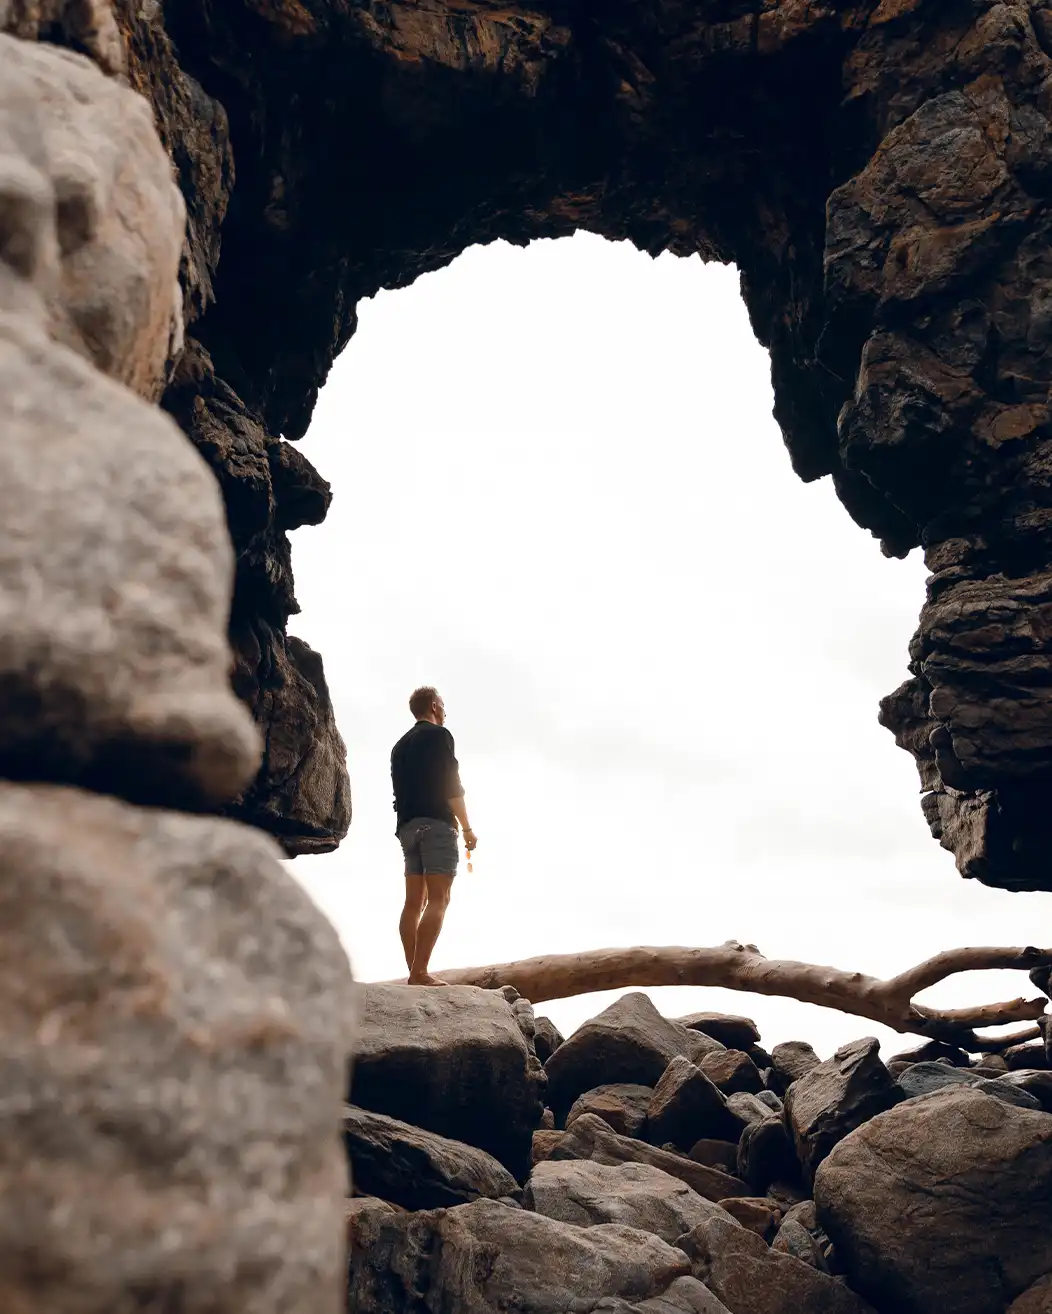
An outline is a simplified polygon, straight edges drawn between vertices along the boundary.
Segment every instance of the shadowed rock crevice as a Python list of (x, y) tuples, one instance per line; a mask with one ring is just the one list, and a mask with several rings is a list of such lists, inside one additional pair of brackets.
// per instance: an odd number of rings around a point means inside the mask
[[(1009, 888), (1048, 888), (1045, 789), (1052, 781), (1052, 672), (1045, 614), (1052, 585), (1052, 438), (1046, 409), (1052, 367), (1048, 197), (1052, 188), (1050, 12), (1043, 0), (844, 0), (840, 3), (746, 0), (593, 6), (550, 0), (500, 6), (481, 0), (420, 5), (176, 0), (151, 8), (117, 0), (130, 80), (152, 98), (191, 216), (183, 265), (186, 313), (227, 408), (209, 404), (209, 424), (240, 436), (249, 424), (260, 456), (244, 469), (215, 434), (208, 440), (230, 509), (252, 503), (246, 522), (230, 516), (241, 563), (233, 633), (240, 655), (239, 687), (287, 761), (264, 769), (243, 814), (280, 834), (290, 853), (335, 845), (349, 819), (339, 740), (325, 690), (289, 652), (283, 628), (294, 607), (280, 491), (260, 529), (262, 461), (303, 435), (333, 359), (355, 332), (357, 300), (445, 265), (472, 244), (560, 236), (581, 228), (643, 248), (737, 263), (753, 329), (771, 354), (776, 416), (796, 472), (808, 480), (830, 475), (848, 512), (895, 556), (923, 545), (933, 575), (910, 655), (910, 679), (883, 703), (882, 720), (918, 761), (927, 820), (964, 875)], [(171, 391), (165, 403), (199, 443), (201, 426)], [(311, 728), (289, 747), (287, 727), (294, 722)]]

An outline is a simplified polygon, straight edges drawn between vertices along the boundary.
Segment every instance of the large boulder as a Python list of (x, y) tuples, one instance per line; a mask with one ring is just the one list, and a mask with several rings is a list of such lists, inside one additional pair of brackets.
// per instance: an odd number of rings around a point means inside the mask
[(1052, 1115), (1015, 1108), (975, 1089), (956, 1088), (913, 1099), (873, 1119), (837, 1145), (818, 1170), (814, 1189), (819, 1219), (833, 1241), (853, 1285), (889, 1314), (999, 1314), (1040, 1276), (1052, 1270), (1052, 1233), (1047, 1212), (1052, 1195)]
[(419, 1314), (503, 1314), (510, 1309), (519, 1314), (592, 1314), (604, 1299), (621, 1297), (634, 1303), (665, 1294), (677, 1279), (690, 1276), (688, 1257), (652, 1234), (614, 1224), (582, 1228), (486, 1200), (443, 1211), (395, 1215), (370, 1211), (356, 1220), (356, 1241), (349, 1260), (348, 1309), (357, 1314), (403, 1314), (410, 1309)]
[(219, 489), (203, 461), (167, 417), (100, 373), (74, 353), (50, 341), (28, 316), (10, 316), (0, 321), (0, 396), (5, 402), (0, 463), (0, 776), (14, 779), (47, 779), (119, 795), (135, 802), (197, 809), (225, 804), (252, 778), (259, 761), (259, 741), (248, 714), (231, 693), (226, 632), (233, 564)]
[[(0, 278), (0, 309), (24, 311), (35, 300), (37, 318), (54, 338), (77, 351), (101, 371), (153, 402), (160, 396), (167, 364), (182, 342), (183, 306), (178, 277), (187, 214), (147, 101), (127, 86), (105, 76), (87, 59), (74, 53), (0, 34), (0, 207), (4, 225), (0, 263), (25, 281), (13, 306), (11, 285)], [(64, 537), (79, 547), (92, 542), (69, 529)], [(5, 401), (15, 396), (3, 385)]]
[(690, 1256), (694, 1273), (724, 1304), (732, 1314), (872, 1314), (871, 1307), (859, 1296), (829, 1276), (783, 1251), (769, 1248), (762, 1238), (728, 1217), (711, 1217), (678, 1241), (678, 1245)]
[(353, 1006), (349, 966), (334, 929), (287, 871), (268, 837), (232, 822), (132, 806), (67, 787), (0, 784), (0, 1051), (4, 1055), (0, 1117), (0, 1311), (180, 1310), (180, 1314), (285, 1314), (292, 1309), (334, 1314), (340, 1290), (347, 1166), (338, 1134)]
[(710, 1012), (697, 1012), (674, 1019), (678, 1024), (703, 1033), (729, 1049), (746, 1050), (760, 1042), (760, 1033), (754, 1021), (747, 1017)]
[(525, 1191), (526, 1206), (552, 1219), (584, 1226), (615, 1222), (650, 1232), (672, 1244), (701, 1221), (721, 1211), (719, 1206), (703, 1198), (679, 1179), (649, 1165), (638, 1163), (606, 1165), (590, 1161), (547, 1160), (535, 1166)]
[(430, 989), (400, 985), (368, 985), (360, 988), (351, 1103), (480, 1148), (497, 1158), (520, 1181), (529, 1171), (532, 1137), (543, 1116), (543, 1075), (527, 1045), (510, 1003), (498, 992), (465, 986)]
[(911, 1065), (899, 1074), (898, 1081), (907, 1098), (913, 1098), (951, 1087), (975, 1085), (983, 1080), (982, 1076), (965, 1068), (950, 1066), (940, 1061), (924, 1061)]
[(703, 1056), (698, 1063), (699, 1067), (724, 1094), (745, 1093), (757, 1094), (764, 1089), (760, 1071), (750, 1056), (743, 1051), (728, 1049)]
[(640, 1140), (617, 1135), (601, 1119), (591, 1114), (584, 1114), (577, 1119), (569, 1130), (562, 1134), (547, 1156), (552, 1160), (577, 1159), (612, 1165), (632, 1162), (648, 1164), (681, 1180), (706, 1199), (715, 1201), (732, 1196), (749, 1194), (748, 1188), (737, 1178), (681, 1155), (652, 1146)]
[(682, 1056), (675, 1056), (657, 1082), (648, 1107), (646, 1132), (649, 1142), (659, 1145), (670, 1143), (685, 1151), (702, 1138), (737, 1141), (747, 1121), (734, 1113), (720, 1090), (701, 1069)]
[(412, 1210), (436, 1208), (471, 1202), (475, 1199), (517, 1197), (519, 1184), (499, 1162), (481, 1150), (382, 1115), (353, 1107), (344, 1109), (343, 1134), (356, 1190)]
[(535, 1019), (534, 1046), (539, 1060), (543, 1065), (564, 1042), (564, 1037), (549, 1017), (543, 1015)]
[(792, 1141), (782, 1118), (772, 1114), (768, 1118), (750, 1123), (744, 1130), (738, 1143), (736, 1166), (737, 1175), (753, 1189), (763, 1191), (776, 1181), (793, 1181), (799, 1177), (799, 1166)]
[(776, 1045), (771, 1051), (771, 1075), (769, 1084), (778, 1094), (784, 1094), (788, 1086), (818, 1065), (821, 1061), (811, 1045), (800, 1041), (788, 1041)]
[(549, 1101), (558, 1116), (564, 1116), (579, 1095), (602, 1084), (626, 1083), (654, 1086), (673, 1058), (680, 1055), (693, 1059), (723, 1047), (717, 1041), (663, 1017), (646, 994), (633, 992), (622, 996), (600, 1014), (586, 1022), (558, 1047), (545, 1064), (549, 1082)]
[(832, 1058), (811, 1068), (791, 1084), (785, 1096), (785, 1117), (792, 1134), (801, 1165), (809, 1179), (835, 1144), (875, 1115), (888, 1109), (905, 1098), (904, 1093), (878, 1057), (879, 1042), (872, 1037), (841, 1046)]
[(640, 1136), (643, 1132), (653, 1091), (651, 1087), (629, 1084), (612, 1084), (601, 1086), (578, 1097), (567, 1114), (564, 1126), (569, 1128), (578, 1117), (585, 1113), (592, 1113), (606, 1121), (616, 1133), (628, 1136)]

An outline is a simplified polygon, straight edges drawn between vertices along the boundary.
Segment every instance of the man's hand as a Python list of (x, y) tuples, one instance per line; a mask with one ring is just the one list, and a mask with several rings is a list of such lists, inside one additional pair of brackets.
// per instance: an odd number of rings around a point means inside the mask
[(469, 827), (465, 827), (463, 831), (464, 839), (466, 848), (469, 852), (475, 849), (477, 842), (477, 838), (473, 830)]

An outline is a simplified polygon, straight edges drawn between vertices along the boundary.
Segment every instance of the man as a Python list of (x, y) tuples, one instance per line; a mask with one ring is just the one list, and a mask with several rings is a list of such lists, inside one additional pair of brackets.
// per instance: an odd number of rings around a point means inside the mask
[(405, 858), (405, 902), (399, 927), (411, 984), (437, 986), (446, 983), (429, 973), (430, 958), (444, 920), (459, 859), (457, 824), (462, 828), (467, 850), (474, 850), (477, 841), (468, 819), (452, 735), (444, 726), (445, 712), (443, 700), (432, 686), (415, 689), (408, 702), (416, 724), (395, 744), (390, 758), (398, 836)]

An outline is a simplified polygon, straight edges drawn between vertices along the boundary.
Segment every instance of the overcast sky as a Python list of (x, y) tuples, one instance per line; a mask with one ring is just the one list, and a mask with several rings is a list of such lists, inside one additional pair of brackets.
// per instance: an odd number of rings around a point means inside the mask
[[(405, 976), (396, 926), (404, 888), (388, 778), (390, 747), (411, 722), (405, 701), (414, 685), (436, 683), (445, 699), (479, 845), (473, 875), (461, 869), (434, 969), (614, 945), (756, 943), (763, 952), (888, 976), (945, 947), (1040, 940), (1041, 895), (1009, 895), (961, 880), (921, 819), (914, 763), (876, 723), (878, 700), (905, 678), (906, 649), (923, 598), (923, 560), (889, 561), (840, 506), (828, 479), (807, 487), (794, 476), (773, 419), (768, 357), (752, 337), (734, 269), (659, 257), (583, 234), (571, 239), (473, 249), (446, 269), (360, 305), (359, 332), (335, 365), (302, 448), (334, 487), (328, 522), (293, 535), (300, 615), (289, 626), (322, 653), (349, 759), (355, 814), (350, 836), (336, 853), (289, 865), (338, 928), (360, 980)], [(911, 1043), (862, 1021), (802, 1004), (722, 991), (679, 989), (650, 992), (668, 1015), (704, 1008), (748, 1013), (769, 1042), (807, 1038), (824, 1054), (860, 1034), (881, 1034), (887, 1054)], [(937, 988), (930, 1000), (958, 1005), (1033, 992), (1023, 974), (974, 974)], [(617, 997), (594, 995), (541, 1006), (565, 1031)]]

